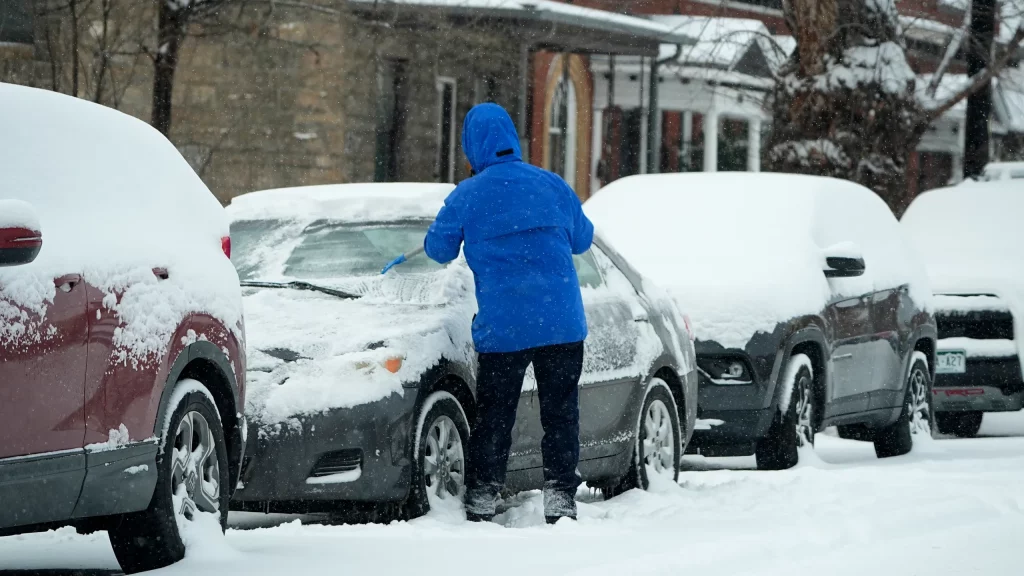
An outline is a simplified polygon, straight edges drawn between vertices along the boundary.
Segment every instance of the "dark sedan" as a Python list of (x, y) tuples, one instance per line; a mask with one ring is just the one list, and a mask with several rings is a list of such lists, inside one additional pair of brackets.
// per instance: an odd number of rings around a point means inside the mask
[[(469, 328), (475, 308), (472, 277), (462, 259), (443, 267), (419, 255), (382, 277), (379, 268), (396, 254), (420, 243), (449, 186), (396, 184), (332, 186), (252, 193), (235, 200), (231, 208), (234, 257), (245, 290), (250, 392), (247, 405), (252, 440), (233, 507), (261, 511), (365, 510), (410, 518), (425, 513), (436, 499), (457, 497), (463, 489), (466, 443), (474, 411), (476, 361)], [(581, 391), (581, 473), (586, 481), (611, 496), (631, 487), (647, 487), (649, 473), (677, 478), (680, 458), (695, 426), (697, 377), (692, 345), (680, 314), (667, 298), (653, 296), (643, 289), (642, 280), (599, 238), (591, 251), (575, 259), (590, 328)], [(518, 408), (507, 486), (514, 491), (542, 487), (541, 430), (535, 383), (529, 373)]]

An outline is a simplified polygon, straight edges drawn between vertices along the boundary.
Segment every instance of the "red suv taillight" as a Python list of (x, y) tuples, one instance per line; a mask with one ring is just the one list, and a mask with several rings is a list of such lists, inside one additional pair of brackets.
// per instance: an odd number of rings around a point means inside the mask
[(221, 247), (224, 254), (229, 258), (231, 257), (231, 240), (230, 236), (226, 236), (221, 238)]

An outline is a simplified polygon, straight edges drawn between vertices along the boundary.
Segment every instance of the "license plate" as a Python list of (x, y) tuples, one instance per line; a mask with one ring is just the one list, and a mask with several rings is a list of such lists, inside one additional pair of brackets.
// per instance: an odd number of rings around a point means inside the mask
[(937, 353), (936, 372), (940, 374), (961, 374), (966, 372), (966, 355), (965, 351), (941, 351)]

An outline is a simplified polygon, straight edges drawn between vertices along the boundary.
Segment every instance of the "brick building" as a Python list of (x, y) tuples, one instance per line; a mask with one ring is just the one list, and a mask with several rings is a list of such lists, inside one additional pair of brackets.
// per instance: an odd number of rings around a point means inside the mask
[[(252, 190), (311, 184), (368, 181), (457, 181), (467, 176), (458, 145), (460, 123), (472, 104), (495, 100), (509, 109), (522, 132), (528, 157), (539, 163), (561, 162), (558, 167), (585, 198), (589, 193), (589, 129), (577, 131), (578, 140), (559, 139), (543, 126), (589, 126), (592, 86), (588, 54), (655, 55), (662, 42), (688, 42), (666, 26), (639, 18), (544, 0), (493, 7), (493, 2), (458, 1), (376, 2), (365, 0), (309, 0), (303, 3), (282, 3), (271, 11), (252, 2), (227, 24), (194, 23), (175, 74), (171, 138), (221, 200)], [(77, 93), (147, 120), (151, 111), (152, 67), (138, 47), (153, 44), (153, 9), (129, 10), (150, 3), (114, 4), (116, 12), (108, 27), (96, 13), (79, 14)], [(71, 50), (66, 46), (54, 47), (70, 24), (64, 12), (40, 16), (40, 0), (3, 0), (0, 15), (0, 80), (70, 92)], [(97, 48), (100, 37), (135, 28), (136, 36), (109, 50)], [(102, 51), (114, 55), (98, 65), (89, 57)], [(563, 148), (552, 156), (549, 141)]]
[[(175, 79), (171, 139), (223, 201), (245, 191), (297, 185), (378, 180), (457, 181), (467, 176), (458, 143), (461, 120), (473, 104), (492, 99), (509, 109), (518, 125), (528, 160), (562, 174), (583, 199), (603, 184), (625, 175), (653, 171), (759, 170), (762, 141), (771, 124), (763, 102), (771, 89), (773, 72), (795, 47), (782, 18), (781, 0), (359, 0), (311, 0), (279, 4), (273, 11), (252, 2), (227, 27), (196, 23), (184, 46)], [(114, 28), (124, 36), (116, 50), (97, 50), (101, 27), (94, 14), (80, 15), (81, 95), (147, 120), (151, 109), (152, 65), (137, 47), (154, 44), (152, 2), (114, 3), (143, 9), (124, 13)], [(0, 4), (0, 80), (70, 92), (69, 50), (59, 45), (66, 15), (38, 16), (38, 6), (50, 0), (3, 0)], [(935, 69), (964, 17), (949, 0), (900, 0), (912, 65), (924, 74)], [(927, 189), (956, 179), (962, 154), (963, 106), (936, 122), (909, 165), (908, 188)], [(996, 97), (995, 135), (1024, 127), (1010, 98)], [(963, 78), (961, 56), (939, 91), (953, 89)], [(90, 56), (112, 53), (99, 67)]]

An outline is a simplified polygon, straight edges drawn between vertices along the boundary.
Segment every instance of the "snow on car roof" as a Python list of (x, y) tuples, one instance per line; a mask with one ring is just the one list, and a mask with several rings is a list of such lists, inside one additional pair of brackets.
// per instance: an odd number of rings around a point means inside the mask
[(284, 188), (249, 193), (234, 198), (227, 210), (233, 221), (269, 219), (310, 220), (324, 219), (346, 222), (373, 222), (415, 219), (431, 219), (436, 216), (447, 196), (455, 187), (450, 184), (426, 183), (358, 183)]
[[(771, 332), (779, 322), (821, 311), (830, 299), (845, 295), (857, 295), (883, 288), (911, 284), (918, 304), (928, 301), (927, 283), (908, 249), (893, 215), (876, 194), (854, 183), (822, 177), (761, 173), (693, 173), (634, 176), (613, 182), (585, 203), (585, 210), (605, 237), (643, 274), (668, 289), (692, 318), (698, 337), (732, 347), (741, 347), (758, 331)], [(863, 277), (827, 280), (823, 274), (825, 249), (851, 241), (858, 245), (868, 265)]]

